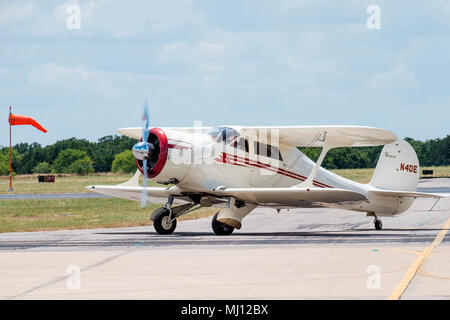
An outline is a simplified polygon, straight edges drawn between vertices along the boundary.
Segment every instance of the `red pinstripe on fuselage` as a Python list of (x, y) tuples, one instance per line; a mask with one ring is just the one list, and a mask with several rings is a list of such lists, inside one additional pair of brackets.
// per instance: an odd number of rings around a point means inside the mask
[[(259, 168), (263, 169), (294, 179), (298, 180), (302, 182), (308, 178), (295, 172), (290, 171), (254, 160), (235, 155), (222, 152), (221, 154), (222, 158), (216, 158), (215, 160), (220, 163), (226, 163), (234, 165), (248, 168), (250, 166)], [(314, 180), (312, 185), (322, 188), (333, 188), (333, 187), (316, 180)], [(191, 149), (191, 147), (179, 145), (180, 144), (169, 144), (169, 148), (174, 149)], [(187, 142), (179, 140), (171, 139), (172, 141), (176, 141), (188, 144)]]
[[(300, 181), (304, 181), (308, 178), (304, 176), (291, 171), (286, 170), (278, 167), (274, 167), (268, 164), (242, 157), (225, 153), (222, 153), (222, 158), (216, 158), (215, 160), (220, 163), (227, 163), (240, 166), (247, 167), (251, 166), (264, 169), (273, 172), (277, 174), (283, 175)], [(332, 188), (332, 186), (327, 185), (321, 182), (314, 180), (313, 185), (318, 187), (325, 188)]]

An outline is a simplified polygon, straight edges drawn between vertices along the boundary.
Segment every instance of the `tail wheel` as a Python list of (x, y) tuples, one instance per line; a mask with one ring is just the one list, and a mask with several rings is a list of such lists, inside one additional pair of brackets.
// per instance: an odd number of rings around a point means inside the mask
[(375, 219), (374, 223), (376, 231), (377, 230), (382, 230), (383, 224), (382, 226), (382, 221), (377, 219)]
[(218, 235), (229, 235), (234, 231), (234, 227), (229, 226), (219, 221), (217, 221), (217, 217), (219, 213), (219, 212), (215, 214), (212, 220), (212, 228), (215, 234)]
[(177, 222), (178, 221), (174, 220), (170, 221), (169, 217), (170, 213), (168, 209), (166, 208), (160, 208), (156, 209), (153, 215), (153, 219), (154, 227), (157, 233), (163, 235), (165, 235), (172, 234), (176, 228)]

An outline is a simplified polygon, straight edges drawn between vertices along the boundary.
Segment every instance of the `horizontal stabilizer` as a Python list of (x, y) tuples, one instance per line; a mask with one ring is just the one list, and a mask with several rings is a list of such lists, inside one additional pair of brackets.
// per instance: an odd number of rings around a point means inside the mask
[(418, 198), (416, 197), (431, 198), (444, 198), (448, 196), (443, 194), (425, 193), (421, 192), (403, 191), (380, 190), (372, 190), (371, 189), (370, 194), (382, 196), (399, 197), (411, 197)]

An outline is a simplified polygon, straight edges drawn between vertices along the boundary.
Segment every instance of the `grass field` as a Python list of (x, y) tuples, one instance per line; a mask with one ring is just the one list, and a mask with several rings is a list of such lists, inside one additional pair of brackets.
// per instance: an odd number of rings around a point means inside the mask
[[(38, 231), (66, 229), (107, 228), (151, 225), (152, 223), (148, 218), (153, 209), (161, 205), (154, 204), (150, 204), (145, 208), (141, 208), (138, 202), (120, 199), (59, 199), (55, 200), (4, 200), (0, 201), (0, 232)], [(177, 220), (194, 219), (213, 215), (219, 210), (215, 208), (202, 208), (195, 212), (181, 217)]]
[[(0, 232), (34, 231), (68, 229), (141, 226), (153, 224), (148, 218), (152, 210), (161, 204), (149, 204), (147, 208), (141, 209), (138, 202), (120, 199), (56, 199), (54, 200), (0, 200)], [(38, 183), (36, 175), (26, 175), (14, 177), (14, 193), (83, 193), (88, 192), (84, 187), (94, 184), (104, 184), (113, 185), (127, 181), (132, 175), (109, 174), (98, 174), (87, 176), (56, 176), (56, 183)], [(369, 182), (374, 169), (342, 169), (332, 171), (346, 178), (363, 183)], [(219, 210), (215, 208), (205, 208), (181, 217), (180, 220), (189, 219), (195, 219), (215, 214)], [(450, 166), (444, 167), (432, 167), (424, 169), (434, 169), (434, 177), (450, 177)], [(7, 194), (9, 182), (7, 177), (0, 177), (0, 193)], [(158, 185), (152, 181), (149, 185)]]
[[(0, 179), (0, 194), (14, 194), (47, 193), (84, 193), (89, 192), (85, 187), (89, 185), (97, 184), (98, 185), (113, 185), (125, 182), (131, 178), (133, 174), (98, 173), (87, 176), (67, 175), (69, 174), (55, 175), (55, 183), (38, 183), (38, 175), (20, 175), (13, 177), (13, 192), (8, 192), (9, 182), (9, 176), (2, 176)], [(154, 186), (159, 185), (155, 182), (149, 180), (149, 186)]]

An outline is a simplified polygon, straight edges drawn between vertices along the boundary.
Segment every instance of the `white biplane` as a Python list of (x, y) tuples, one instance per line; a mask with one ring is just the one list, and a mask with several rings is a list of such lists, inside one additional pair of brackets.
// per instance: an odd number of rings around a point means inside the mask
[[(170, 234), (174, 232), (178, 217), (203, 207), (217, 206), (223, 208), (212, 218), (212, 228), (216, 235), (230, 235), (235, 228), (240, 229), (243, 218), (259, 205), (276, 209), (330, 207), (362, 212), (374, 218), (375, 229), (382, 230), (381, 216), (394, 216), (408, 209), (416, 197), (428, 197), (438, 199), (443, 195), (416, 192), (419, 178), (419, 161), (413, 148), (405, 141), (400, 139), (392, 132), (378, 128), (359, 126), (291, 126), (269, 127), (234, 126), (208, 127), (184, 127), (150, 128), (147, 119), (143, 128), (129, 128), (117, 129), (118, 133), (140, 140), (133, 148), (138, 170), (132, 179), (122, 184), (113, 186), (101, 185), (87, 186), (91, 190), (102, 194), (138, 201), (145, 207), (147, 198), (164, 198), (165, 206), (155, 209), (150, 216), (157, 234)], [(379, 146), (384, 145), (371, 181), (366, 185), (343, 178), (321, 167), (322, 162), (329, 149), (341, 147)], [(308, 158), (297, 147), (321, 147), (322, 151), (316, 162)], [(168, 186), (166, 187), (147, 187), (147, 177)], [(139, 182), (139, 175), (144, 175), (143, 187)]]

